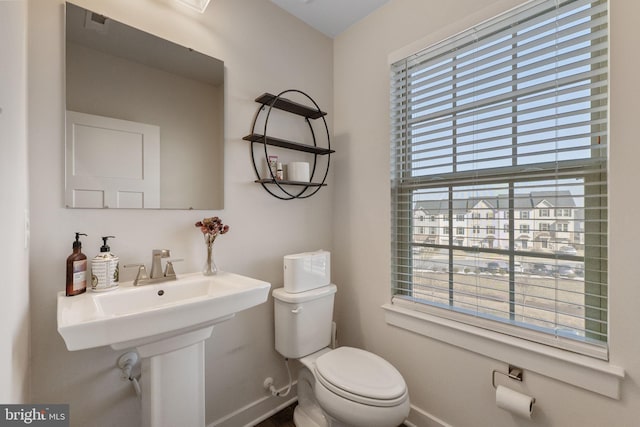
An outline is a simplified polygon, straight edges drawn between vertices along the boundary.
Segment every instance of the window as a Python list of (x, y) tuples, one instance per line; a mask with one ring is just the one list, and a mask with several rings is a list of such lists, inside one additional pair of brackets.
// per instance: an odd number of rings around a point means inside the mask
[[(606, 353), (607, 331), (607, 104), (608, 47), (607, 1), (598, 0), (534, 0), (501, 16), (464, 32), (393, 64), (391, 81), (392, 147), (392, 287), (395, 300), (408, 299), (431, 313), (520, 337), (599, 357)], [(502, 232), (490, 238), (459, 239), (449, 235), (435, 244), (422, 243), (411, 235), (413, 210), (421, 204), (436, 204), (449, 216), (457, 215), (456, 235), (464, 235), (465, 227), (477, 234), (473, 221), (490, 208), (503, 225)], [(420, 269), (417, 260), (428, 255), (449, 266), (447, 274)], [(459, 274), (471, 265), (478, 272), (495, 262), (505, 264), (505, 275)], [(560, 211), (570, 233), (562, 235), (562, 243), (549, 226)], [(524, 236), (537, 228), (530, 214), (547, 220), (544, 232)], [(552, 250), (568, 242), (577, 249), (575, 255)], [(570, 278), (557, 273), (561, 264), (578, 273)], [(494, 221), (488, 218), (483, 227), (495, 229)]]
[(548, 232), (550, 229), (549, 223), (540, 223), (540, 231)]

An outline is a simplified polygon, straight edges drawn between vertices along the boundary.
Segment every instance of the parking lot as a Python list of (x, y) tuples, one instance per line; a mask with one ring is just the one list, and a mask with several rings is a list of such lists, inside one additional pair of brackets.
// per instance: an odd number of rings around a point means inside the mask
[[(584, 296), (584, 263), (553, 258), (525, 257), (517, 257), (514, 263), (514, 286), (513, 301), (515, 305), (514, 320), (522, 321), (545, 328), (561, 330), (579, 334), (584, 330), (585, 305)], [(487, 315), (509, 319), (510, 295), (509, 289), (510, 281), (509, 264), (506, 257), (489, 254), (478, 255), (459, 251), (454, 253), (453, 278), (453, 306)], [(449, 285), (449, 258), (441, 254), (430, 253), (414, 258), (413, 281), (413, 296), (431, 302), (448, 305), (450, 292)]]
[[(550, 257), (516, 256), (513, 267), (515, 273), (522, 273), (543, 276), (557, 276), (582, 278), (584, 274), (584, 263), (579, 261), (569, 261), (550, 253)], [(453, 272), (470, 273), (508, 273), (510, 269), (508, 257), (491, 254), (473, 254), (463, 251), (454, 251)], [(450, 267), (447, 254), (422, 252), (413, 255), (413, 268), (426, 271), (448, 272)]]
[[(585, 303), (584, 298), (584, 281), (576, 278), (541, 276), (523, 273), (515, 275), (514, 287), (515, 321), (523, 321), (545, 328), (571, 330), (584, 330)], [(510, 315), (509, 310), (510, 298), (508, 274), (476, 273), (454, 273), (453, 305), (460, 308), (472, 310), (486, 315), (509, 319)], [(413, 296), (425, 300), (445, 305), (449, 305), (449, 275), (443, 272), (422, 271), (414, 273), (413, 284)]]

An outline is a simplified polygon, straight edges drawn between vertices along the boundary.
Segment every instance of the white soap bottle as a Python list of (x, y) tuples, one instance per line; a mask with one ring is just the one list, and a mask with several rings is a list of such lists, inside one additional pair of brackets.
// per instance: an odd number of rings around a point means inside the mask
[(115, 238), (115, 236), (103, 236), (103, 244), (100, 249), (100, 253), (93, 258), (91, 265), (91, 284), (92, 290), (98, 292), (116, 289), (119, 285), (119, 258), (110, 252), (110, 248), (107, 243), (108, 238)]

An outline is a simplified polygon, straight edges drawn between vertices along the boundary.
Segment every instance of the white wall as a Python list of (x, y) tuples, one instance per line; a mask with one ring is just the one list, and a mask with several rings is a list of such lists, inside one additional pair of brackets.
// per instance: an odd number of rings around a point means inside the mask
[[(138, 426), (140, 421), (140, 408), (131, 388), (113, 367), (120, 353), (107, 348), (68, 352), (56, 329), (56, 293), (64, 289), (65, 260), (70, 252), (74, 231), (87, 232), (82, 249), (91, 258), (97, 253), (101, 235), (116, 235), (110, 246), (123, 263), (149, 262), (152, 248), (171, 248), (173, 256), (186, 258), (176, 266), (177, 273), (200, 270), (204, 257), (204, 243), (194, 223), (205, 216), (220, 215), (232, 230), (216, 242), (215, 252), (217, 267), (282, 285), (282, 255), (332, 246), (331, 219), (332, 183), (310, 199), (282, 202), (267, 194), (254, 180), (248, 143), (241, 140), (248, 132), (258, 105), (252, 100), (265, 91), (276, 93), (289, 88), (298, 88), (310, 94), (327, 111), (332, 122), (332, 41), (266, 1), (244, 0), (214, 0), (203, 15), (180, 8), (174, 0), (79, 0), (74, 3), (224, 60), (226, 69), (225, 209), (221, 211), (198, 211), (70, 210), (63, 208), (63, 136), (64, 132), (63, 1), (29, 1), (29, 106), (29, 159), (32, 221), (31, 270), (32, 320), (32, 402), (70, 403), (72, 426)], [(267, 395), (261, 386), (266, 376), (275, 376), (277, 386), (286, 384), (286, 374), (282, 360), (274, 350), (272, 299), (267, 304), (248, 310), (216, 328), (206, 347), (206, 421), (210, 424)], [(266, 406), (274, 407), (283, 401), (271, 397)], [(124, 272), (122, 280), (131, 279), (133, 272)], [(225, 425), (242, 425), (237, 418)]]
[(636, 246), (640, 233), (632, 213), (638, 210), (637, 185), (639, 178), (637, 163), (638, 138), (636, 122), (639, 105), (637, 72), (640, 62), (637, 52), (640, 30), (636, 19), (640, 12), (640, 4), (626, 0), (610, 0), (611, 20), (611, 124), (609, 221), (610, 233), (610, 361), (626, 370), (626, 378), (621, 385), (621, 400), (614, 400), (526, 371), (526, 387), (537, 399), (535, 418), (530, 422), (516, 419), (495, 406), (495, 395), (491, 383), (491, 370), (510, 361), (496, 361), (387, 325), (381, 305), (389, 301), (390, 259), (389, 112), (389, 55), (425, 37), (435, 42), (520, 4), (521, 0), (458, 0), (449, 2), (416, 0), (393, 0), (335, 39), (334, 47), (334, 122), (335, 144), (341, 148), (336, 154), (334, 179), (341, 184), (335, 188), (334, 280), (340, 284), (337, 313), (340, 344), (359, 345), (383, 355), (398, 367), (408, 381), (412, 402), (417, 408), (456, 427), (529, 425), (562, 426), (636, 426), (640, 417), (640, 341), (637, 337), (637, 326), (640, 322), (640, 288), (638, 282)]
[(25, 0), (0, 1), (0, 56), (2, 63), (0, 70), (0, 183), (0, 234), (2, 241), (0, 248), (0, 257), (3, 261), (0, 270), (0, 345), (0, 403), (20, 403), (28, 400), (29, 346), (29, 322), (28, 251), (25, 245), (25, 214), (28, 210), (27, 143), (27, 94), (26, 63), (27, 53), (26, 28), (27, 5)]

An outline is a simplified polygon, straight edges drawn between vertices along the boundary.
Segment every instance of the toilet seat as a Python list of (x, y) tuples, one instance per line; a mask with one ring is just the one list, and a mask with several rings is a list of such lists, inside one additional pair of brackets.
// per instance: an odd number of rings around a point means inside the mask
[(326, 388), (337, 395), (349, 400), (366, 405), (382, 407), (390, 407), (399, 405), (407, 399), (407, 389), (403, 378), (396, 368), (382, 358), (372, 353), (359, 349), (348, 347), (341, 347), (324, 354), (317, 358), (315, 365), (316, 378)]

